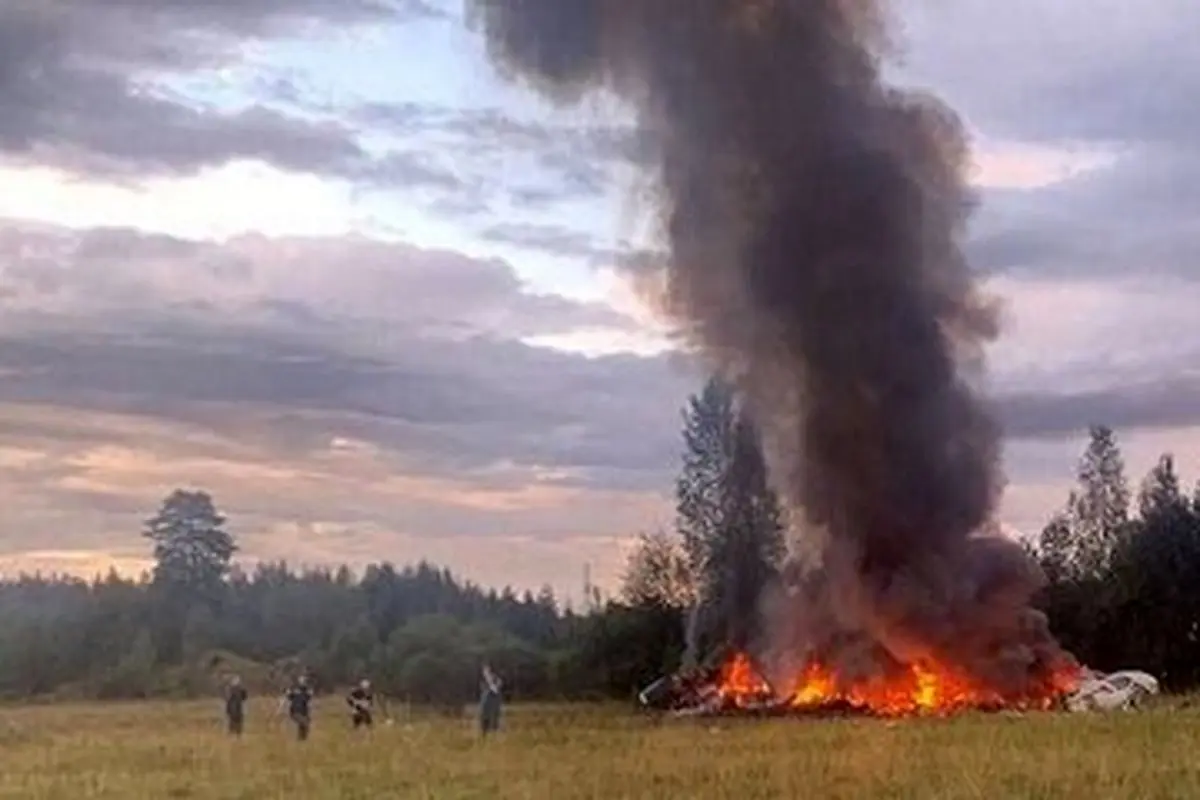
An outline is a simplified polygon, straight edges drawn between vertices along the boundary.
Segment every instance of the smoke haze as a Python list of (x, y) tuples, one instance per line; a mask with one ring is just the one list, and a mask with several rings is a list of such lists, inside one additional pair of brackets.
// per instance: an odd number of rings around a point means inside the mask
[(1001, 488), (1000, 431), (973, 385), (985, 345), (998, 334), (991, 305), (979, 292), (960, 248), (973, 199), (965, 182), (970, 152), (957, 116), (934, 98), (884, 86), (878, 69), (888, 43), (885, 8), (869, 0), (466, 0), (497, 66), (554, 99), (570, 103), (596, 91), (612, 92), (633, 108), (641, 134), (658, 152), (655, 205), (668, 249), (664, 303), (685, 340), (740, 389), (761, 424), (774, 481), (801, 525), (807, 556), (792, 565), (789, 587), (766, 598), (772, 638), (766, 660), (781, 675), (797, 660), (817, 655), (850, 674), (924, 657), (951, 662), (1006, 691), (1020, 692), (1046, 665), (1070, 657), (1060, 651), (1029, 601), (1041, 577), (1017, 544), (988, 530)]

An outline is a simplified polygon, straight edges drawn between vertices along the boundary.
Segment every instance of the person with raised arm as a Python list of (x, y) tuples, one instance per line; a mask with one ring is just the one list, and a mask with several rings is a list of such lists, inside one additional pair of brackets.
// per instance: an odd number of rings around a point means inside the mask
[(487, 735), (498, 730), (500, 722), (502, 699), (502, 683), (500, 679), (486, 662), (482, 665), (480, 708), (480, 727), (482, 735)]

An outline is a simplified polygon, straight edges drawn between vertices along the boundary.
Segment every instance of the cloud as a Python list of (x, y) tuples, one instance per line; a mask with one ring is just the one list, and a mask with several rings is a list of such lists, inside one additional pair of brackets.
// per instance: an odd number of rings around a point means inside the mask
[(159, 78), (220, 69), (242, 59), (241, 48), (253, 40), (308, 33), (314, 28), (393, 23), (440, 13), (421, 0), (397, 3), (384, 0), (304, 0), (283, 4), (258, 0), (237, 3), (178, 0), (152, 4), (144, 0), (9, 0), (0, 9), (0, 150), (12, 163), (56, 166), (80, 174), (132, 181), (147, 174), (187, 174), (235, 160), (261, 160), (285, 169), (317, 172), (356, 180), (383, 175), (394, 184), (429, 183), (439, 187), (453, 178), (403, 152), (383, 159), (382, 164), (358, 142), (356, 131), (336, 121), (289, 116), (260, 104), (233, 110), (211, 108), (166, 92)]
[[(75, 569), (96, 560), (53, 559), (47, 550), (89, 553), (131, 564), (145, 555), (137, 534), (140, 522), (175, 485), (207, 487), (234, 519), (249, 556), (304, 561), (443, 558), (481, 580), (537, 585), (538, 557), (552, 560), (555, 575), (577, 575), (584, 559), (596, 561), (598, 577), (615, 564), (598, 563), (620, 538), (665, 519), (666, 498), (677, 454), (677, 410), (693, 381), (666, 356), (650, 358), (618, 353), (596, 358), (530, 344), (527, 340), (605, 329), (617, 335), (637, 329), (630, 318), (608, 306), (530, 292), (507, 263), (355, 237), (275, 238), (253, 235), (213, 243), (111, 228), (80, 231), (10, 220), (0, 230), (0, 462), (6, 518), (0, 529), (0, 559)], [(514, 567), (514, 546), (532, 563)]]
[(524, 340), (598, 329), (621, 333), (635, 329), (633, 321), (605, 305), (527, 292), (507, 263), (360, 239), (272, 239), (251, 235), (217, 245), (110, 228), (76, 232), (44, 226), (13, 225), (0, 231), (0, 287), (7, 311), (0, 325), (0, 368), (9, 377), (0, 388), (0, 401), (58, 405), (96, 411), (116, 411), (208, 426), (227, 433), (246, 420), (270, 446), (301, 452), (325, 448), (338, 435), (365, 440), (395, 453), (397, 460), (430, 471), (481, 473), (509, 463), (522, 477), (544, 467), (561, 471), (568, 480), (648, 487), (658, 481), (673, 432), (674, 409), (686, 384), (659, 360), (619, 354), (590, 358), (527, 344)]
[(604, 252), (604, 248), (589, 234), (560, 225), (525, 223), (498, 223), (489, 226), (483, 230), (482, 235), (485, 240), (505, 244), (514, 245), (520, 248), (538, 250), (555, 255), (581, 258), (593, 262)]
[(1200, 91), (1200, 58), (1187, 33), (1200, 24), (1200, 8), (1183, 0), (1166, 0), (1134, 7), (1115, 0), (1068, 0), (1052, 4), (1021, 0), (1001, 6), (981, 0), (932, 5), (916, 0), (905, 0), (898, 8), (907, 24), (905, 59), (899, 75), (908, 82), (934, 86), (984, 138), (1073, 153), (1093, 165), (1050, 185), (1028, 189), (999, 188), (986, 191), (974, 228), (973, 257), (983, 271), (1036, 276), (1111, 278), (1151, 274), (1196, 280), (1197, 247), (1192, 222), (1200, 208), (1200, 152), (1195, 143), (1196, 113), (1188, 99)]
[(975, 260), (985, 271), (1053, 277), (1091, 277), (1107, 280), (1136, 276), (1198, 281), (1200, 273), (1195, 267), (1200, 257), (1193, 220), (1200, 209), (1200, 195), (1194, 188), (1200, 177), (1200, 153), (1145, 147), (1131, 150), (1111, 168), (1029, 195), (996, 195), (983, 213), (974, 247)]
[(1191, 375), (1146, 383), (1071, 393), (1014, 394), (1004, 398), (1003, 410), (1007, 434), (1019, 438), (1075, 437), (1090, 424), (1105, 424), (1121, 430), (1156, 429), (1172, 429), (1200, 424), (1200, 369)]
[(652, 154), (648, 143), (629, 122), (600, 121), (605, 117), (623, 119), (629, 112), (615, 107), (603, 117), (597, 112), (525, 115), (497, 106), (452, 107), (418, 103), (373, 101), (343, 110), (351, 120), (369, 130), (424, 143), (427, 148), (456, 153), (455, 162), (474, 192), (485, 194), (495, 203), (506, 203), (520, 210), (542, 209), (565, 203), (607, 198), (619, 186), (629, 167), (649, 165)]
[[(647, 357), (621, 352), (592, 357), (530, 344), (601, 332), (615, 339), (637, 333), (640, 323), (609, 305), (529, 292), (506, 262), (355, 237), (279, 238), (251, 235), (213, 243), (119, 229), (72, 230), (12, 221), (0, 229), (0, 292), (5, 312), (0, 321), (0, 401), (140, 415), (260, 440), (263, 446), (298, 454), (323, 450), (337, 437), (370, 442), (403, 466), (443, 474), (484, 475), (504, 466), (520, 481), (551, 471), (559, 484), (654, 489), (672, 469), (677, 408), (697, 376), (670, 354)], [(997, 401), (1012, 433), (1024, 437), (1061, 436), (1100, 421), (1134, 427), (1200, 422), (1197, 393), (1200, 351), (1184, 339), (1162, 342), (1150, 325), (1154, 320), (1184, 324), (1200, 295), (1127, 284), (1108, 291), (1078, 284), (1009, 281), (994, 286), (1010, 303), (1011, 334), (998, 360)], [(1072, 297), (1080, 314), (1074, 321), (1046, 313)]]
[(1109, 386), (1131, 386), (1177, 376), (1195, 368), (1200, 361), (1200, 345), (1185, 333), (1194, 325), (1194, 309), (1200, 301), (1200, 285), (1190, 281), (1143, 274), (1106, 278), (1081, 276), (1041, 278), (1020, 274), (992, 276), (985, 287), (1001, 299), (1004, 334), (991, 351), (993, 380), (999, 393), (1057, 393), (1099, 390)]
[(905, 26), (903, 74), (916, 82), (935, 85), (976, 126), (992, 135), (1018, 141), (1189, 143), (1194, 111), (1178, 101), (1200, 90), (1200, 59), (1188, 34), (1200, 20), (1200, 9), (1186, 0), (1161, 0), (1136, 7), (1114, 0), (1064, 0), (1050, 5), (1033, 0), (1014, 0), (1002, 8), (984, 0), (966, 0), (951, 5), (905, 0), (897, 5)]

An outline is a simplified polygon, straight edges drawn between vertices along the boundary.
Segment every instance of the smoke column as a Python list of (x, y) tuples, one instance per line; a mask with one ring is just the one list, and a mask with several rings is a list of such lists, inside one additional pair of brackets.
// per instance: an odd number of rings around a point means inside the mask
[(598, 91), (614, 93), (634, 109), (640, 135), (655, 150), (656, 203), (668, 249), (664, 304), (689, 344), (738, 387), (763, 428), (773, 479), (802, 525), (806, 559), (793, 565), (790, 591), (770, 597), (767, 611), (774, 634), (768, 659), (783, 674), (790, 660), (818, 655), (850, 673), (926, 657), (950, 662), (1006, 691), (1020, 692), (1050, 663), (1066, 660), (1029, 602), (1041, 575), (1015, 542), (987, 532), (1002, 485), (999, 430), (972, 383), (985, 345), (998, 334), (992, 307), (978, 291), (960, 248), (973, 199), (964, 180), (970, 154), (958, 118), (936, 99), (887, 87), (880, 79), (880, 59), (889, 45), (882, 4), (868, 0), (467, 0), (472, 22), (484, 33), (491, 57), (502, 71), (565, 103)]

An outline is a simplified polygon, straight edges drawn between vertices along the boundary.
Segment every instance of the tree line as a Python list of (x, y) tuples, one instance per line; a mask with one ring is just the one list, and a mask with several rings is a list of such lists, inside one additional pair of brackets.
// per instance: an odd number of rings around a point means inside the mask
[[(136, 697), (211, 693), (224, 676), (235, 671), (256, 691), (277, 691), (299, 670), (310, 674), (318, 688), (332, 689), (369, 676), (384, 694), (434, 706), (456, 707), (476, 693), (479, 665), (486, 660), (502, 674), (512, 697), (550, 699), (629, 698), (640, 686), (689, 659), (698, 660), (724, 646), (743, 646), (755, 638), (759, 589), (775, 577), (785, 556), (783, 508), (769, 484), (757, 430), (729, 388), (714, 379), (688, 401), (682, 416), (683, 455), (676, 490), (676, 519), (673, 529), (643, 533), (629, 559), (618, 597), (573, 610), (545, 586), (539, 592), (485, 589), (427, 562), (401, 568), (380, 562), (356, 574), (346, 567), (297, 570), (284, 563), (239, 567), (237, 539), (209, 493), (179, 489), (168, 496), (143, 530), (154, 556), (154, 570), (135, 579), (112, 573), (89, 581), (59, 576), (25, 576), (0, 582), (0, 696)], [(1133, 665), (1156, 673), (1172, 688), (1188, 688), (1200, 678), (1200, 507), (1200, 494), (1186, 495), (1169, 456), (1163, 457), (1134, 496), (1113, 431), (1097, 426), (1080, 463), (1077, 489), (1029, 547), (1049, 578), (1039, 599), (1060, 639), (1087, 664), (1103, 669)]]

